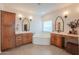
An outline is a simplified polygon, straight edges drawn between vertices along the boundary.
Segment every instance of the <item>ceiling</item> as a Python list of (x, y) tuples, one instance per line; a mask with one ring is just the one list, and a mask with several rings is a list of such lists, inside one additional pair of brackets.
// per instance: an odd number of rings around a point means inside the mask
[(64, 4), (60, 3), (11, 3), (9, 4), (5, 4), (5, 5), (13, 8), (17, 10), (22, 11), (26, 13), (28, 13), (32, 15), (43, 15), (47, 13), (55, 10), (59, 8), (61, 8), (65, 6), (68, 6), (70, 4), (66, 4), (62, 3)]

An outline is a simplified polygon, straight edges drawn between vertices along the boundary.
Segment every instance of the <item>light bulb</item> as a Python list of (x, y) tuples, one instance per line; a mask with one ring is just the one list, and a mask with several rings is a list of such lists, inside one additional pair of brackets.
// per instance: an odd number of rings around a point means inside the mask
[(29, 19), (32, 19), (32, 16), (29, 16)]
[(18, 17), (21, 18), (23, 17), (22, 14), (19, 14)]
[(66, 11), (65, 10), (64, 15), (68, 15), (69, 13), (70, 12)]

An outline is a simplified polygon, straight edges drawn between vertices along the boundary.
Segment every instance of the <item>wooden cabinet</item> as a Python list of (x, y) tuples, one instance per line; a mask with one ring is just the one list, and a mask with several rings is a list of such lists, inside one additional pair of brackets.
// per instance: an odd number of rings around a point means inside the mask
[(27, 34), (22, 34), (23, 36), (23, 44), (26, 44), (28, 39), (27, 38)]
[(53, 34), (52, 32), (51, 37), (51, 44), (56, 45), (58, 47), (62, 48), (63, 44), (62, 45), (63, 42), (62, 37), (59, 35)]
[(32, 33), (28, 33), (27, 38), (28, 39), (27, 42), (30, 43), (32, 42)]
[(30, 43), (32, 42), (32, 33), (27, 33), (23, 34), (23, 44)]
[(15, 13), (8, 12), (4, 11), (1, 11), (2, 19), (2, 24), (6, 25), (10, 25), (11, 26), (16, 24), (14, 24), (15, 22)]
[(33, 42), (32, 41), (32, 33), (24, 33), (20, 34), (16, 34), (16, 46), (19, 46), (25, 44)]
[(0, 43), (1, 41), (0, 45), (1, 49), (0, 50), (4, 51), (4, 50), (16, 47), (16, 46), (20, 46), (20, 45), (32, 42), (32, 33), (21, 34), (15, 35), (15, 20), (16, 16), (15, 18), (16, 14), (14, 13), (4, 11), (0, 11), (0, 40), (1, 38)]
[(1, 24), (0, 23), (1, 27), (1, 29), (0, 27), (1, 33), (1, 47), (2, 51), (7, 49), (15, 47), (15, 13), (8, 12), (4, 11), (0, 11), (1, 15), (0, 13), (1, 17), (0, 15), (1, 20), (0, 18)]
[(22, 35), (21, 34), (17, 34), (16, 37), (16, 46), (19, 46), (23, 44), (22, 39)]

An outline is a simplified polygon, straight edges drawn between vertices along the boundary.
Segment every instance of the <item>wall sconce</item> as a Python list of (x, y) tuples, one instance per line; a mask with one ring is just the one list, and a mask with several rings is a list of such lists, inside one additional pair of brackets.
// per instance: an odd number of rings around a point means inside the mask
[(64, 18), (67, 18), (69, 13), (70, 12), (66, 11), (64, 13)]
[(32, 16), (31, 17), (30, 15), (29, 20), (32, 21)]
[(20, 13), (18, 16), (20, 21), (21, 19), (22, 21), (22, 17), (23, 17)]
[(21, 16), (19, 19), (20, 20), (22, 20)]
[(67, 18), (67, 15), (63, 16), (66, 18)]

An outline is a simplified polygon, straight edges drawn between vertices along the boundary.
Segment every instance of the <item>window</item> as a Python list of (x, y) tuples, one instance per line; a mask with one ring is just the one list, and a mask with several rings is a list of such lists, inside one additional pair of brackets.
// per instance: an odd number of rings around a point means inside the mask
[(52, 32), (52, 21), (50, 20), (46, 21), (43, 21), (43, 31), (46, 32)]

